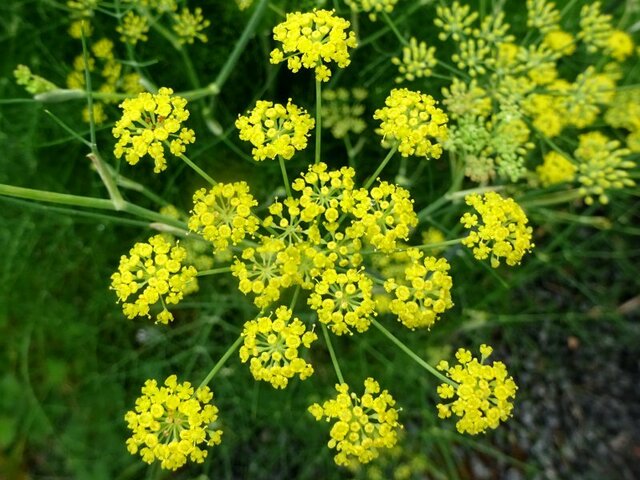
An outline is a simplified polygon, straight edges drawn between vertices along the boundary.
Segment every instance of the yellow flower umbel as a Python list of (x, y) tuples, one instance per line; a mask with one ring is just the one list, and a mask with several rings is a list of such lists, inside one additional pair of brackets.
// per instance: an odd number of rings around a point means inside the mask
[(241, 116), (236, 120), (235, 125), (239, 130), (239, 136), (241, 140), (249, 141), (254, 147), (252, 151), (253, 158), (258, 161), (268, 159), (274, 159), (280, 156), (287, 160), (292, 158), (295, 152), (307, 148), (308, 137), (315, 124), (315, 122), (304, 109), (292, 104), (290, 98), (286, 106), (281, 104), (261, 100), (257, 102), (255, 108), (245, 116)]
[(483, 363), (492, 354), (492, 348), (484, 344), (480, 346), (481, 361), (473, 358), (471, 352), (462, 348), (457, 351), (456, 358), (460, 364), (450, 367), (447, 361), (441, 361), (436, 368), (445, 373), (456, 385), (455, 387), (448, 383), (441, 384), (437, 390), (438, 395), (444, 400), (452, 399), (457, 396), (455, 400), (437, 405), (439, 418), (449, 418), (452, 413), (461, 418), (456, 422), (456, 427), (459, 432), (473, 435), (481, 433), (490, 428), (494, 429), (498, 427), (499, 423), (507, 420), (511, 414), (517, 387), (512, 377), (508, 376), (506, 366), (501, 362), (497, 361), (488, 366)]
[(450, 293), (452, 285), (452, 279), (448, 274), (450, 266), (445, 258), (423, 257), (423, 253), (416, 249), (410, 249), (406, 252), (409, 258), (404, 269), (404, 277), (397, 281), (393, 278), (388, 279), (384, 285), (385, 290), (393, 296), (389, 306), (390, 311), (398, 316), (399, 321), (412, 330), (416, 328), (430, 328), (442, 313), (453, 306)]
[(275, 312), (275, 319), (270, 315), (246, 322), (243, 329), (244, 344), (240, 348), (239, 354), (243, 364), (250, 360), (250, 370), (255, 379), (270, 382), (274, 388), (286, 388), (289, 380), (297, 375), (302, 381), (312, 375), (314, 367), (299, 356), (299, 350), (302, 345), (308, 349), (318, 336), (312, 331), (307, 331), (305, 325), (297, 318), (292, 318), (292, 311), (285, 306), (281, 306)]
[(491, 256), (491, 266), (497, 268), (503, 258), (509, 266), (519, 264), (524, 254), (530, 251), (534, 246), (531, 242), (532, 234), (532, 228), (527, 226), (528, 220), (522, 208), (511, 198), (504, 198), (495, 192), (491, 191), (482, 195), (472, 194), (465, 197), (466, 203), (474, 208), (480, 217), (475, 213), (466, 213), (461, 217), (461, 222), (466, 228), (472, 230), (469, 234), (461, 243), (471, 249), (475, 258), (483, 260)]
[(383, 137), (383, 145), (397, 147), (402, 156), (407, 157), (412, 155), (439, 158), (442, 152), (442, 146), (438, 142), (447, 138), (447, 115), (439, 108), (435, 106), (436, 102), (431, 96), (403, 88), (404, 89), (393, 89), (385, 101), (386, 106), (375, 111), (374, 118), (382, 122), (378, 131)]
[(140, 16), (129, 10), (122, 19), (122, 23), (116, 27), (116, 31), (120, 34), (120, 40), (131, 45), (136, 45), (138, 41), (144, 42), (148, 40), (149, 23), (146, 17)]
[(576, 50), (575, 38), (569, 33), (560, 29), (556, 29), (548, 32), (543, 39), (543, 45), (555, 52), (561, 55), (572, 55)]
[(162, 87), (156, 95), (146, 92), (140, 94), (135, 98), (125, 99), (120, 106), (123, 110), (123, 115), (116, 123), (112, 131), (113, 135), (118, 141), (115, 146), (114, 153), (117, 159), (123, 156), (130, 165), (136, 165), (142, 157), (148, 154), (155, 160), (154, 172), (159, 173), (167, 168), (165, 156), (165, 147), (169, 147), (171, 154), (178, 156), (184, 153), (186, 144), (195, 142), (195, 135), (193, 130), (180, 126), (189, 118), (189, 112), (186, 108), (187, 101), (183, 98), (178, 96), (173, 96), (173, 89)]
[(622, 62), (633, 55), (635, 45), (631, 36), (627, 32), (620, 30), (613, 30), (608, 38), (606, 50), (609, 55), (618, 61)]
[(330, 432), (329, 448), (335, 449), (338, 453), (334, 456), (334, 460), (337, 465), (348, 466), (355, 462), (365, 464), (378, 457), (380, 449), (393, 447), (397, 442), (397, 431), (403, 427), (398, 422), (398, 411), (394, 407), (395, 401), (387, 390), (380, 391), (379, 383), (370, 377), (364, 381), (365, 391), (361, 398), (349, 390), (349, 386), (345, 383), (337, 384), (335, 388), (339, 394), (333, 399), (327, 400), (321, 405), (316, 403), (310, 406), (308, 410), (318, 422), (324, 418), (328, 422), (336, 420)]
[(251, 208), (257, 205), (257, 200), (250, 194), (248, 185), (244, 182), (237, 182), (228, 184), (218, 183), (208, 191), (204, 188), (196, 191), (193, 197), (194, 206), (188, 224), (189, 230), (201, 234), (204, 238), (212, 243), (216, 252), (222, 252), (228, 249), (230, 243), (235, 245), (255, 233), (258, 228), (258, 218), (252, 215)]
[(601, 2), (597, 1), (583, 6), (580, 12), (580, 26), (581, 30), (578, 34), (578, 38), (584, 41), (589, 53), (595, 53), (599, 50), (607, 50), (609, 40), (614, 30), (611, 22), (612, 18), (611, 15), (603, 14), (601, 10)]
[(435, 57), (435, 47), (428, 47), (424, 41), (418, 42), (415, 37), (411, 37), (409, 44), (402, 48), (402, 58), (395, 57), (391, 60), (393, 64), (398, 66), (399, 76), (394, 80), (400, 84), (403, 80), (412, 81), (418, 78), (429, 77), (433, 74), (433, 68), (437, 65), (437, 61)]
[(347, 333), (352, 334), (352, 327), (362, 334), (370, 327), (371, 317), (375, 315), (375, 303), (372, 297), (373, 282), (364, 272), (354, 269), (350, 269), (343, 273), (338, 272), (334, 269), (326, 269), (316, 285), (308, 300), (308, 304), (312, 309), (317, 311), (320, 322), (327, 324), (336, 335)]
[(132, 454), (139, 453), (145, 463), (150, 464), (158, 460), (162, 469), (177, 470), (189, 460), (201, 464), (207, 456), (208, 451), (201, 447), (218, 445), (221, 441), (222, 431), (216, 430), (214, 425), (218, 418), (218, 408), (211, 404), (213, 394), (206, 385), (195, 390), (189, 382), (177, 383), (177, 375), (171, 375), (165, 380), (164, 386), (158, 387), (156, 380), (147, 380), (141, 391), (143, 395), (137, 398), (134, 410), (126, 412), (125, 419), (133, 435), (126, 441), (128, 451)]
[(601, 204), (606, 204), (610, 201), (606, 191), (636, 186), (627, 169), (635, 168), (635, 162), (622, 159), (631, 153), (630, 149), (620, 148), (620, 142), (610, 139), (601, 133), (594, 131), (579, 136), (579, 145), (575, 152), (575, 156), (580, 162), (577, 177), (581, 185), (580, 192), (585, 198), (585, 204), (592, 205), (595, 197)]
[(555, 151), (549, 151), (544, 157), (543, 164), (537, 167), (536, 171), (541, 183), (544, 187), (556, 184), (573, 181), (577, 168), (573, 163), (564, 156)]
[[(176, 304), (183, 299), (186, 290), (194, 291), (190, 282), (196, 282), (197, 270), (192, 266), (184, 266), (187, 253), (182, 246), (172, 246), (161, 234), (150, 238), (148, 243), (136, 243), (129, 253), (128, 257), (123, 255), (120, 260), (118, 271), (111, 276), (111, 289), (115, 290), (119, 299), (123, 304), (123, 312), (127, 318), (132, 319), (138, 316), (150, 316), (150, 307), (158, 303), (162, 305), (162, 311), (156, 315), (156, 322), (166, 324), (173, 320), (173, 316), (167, 309), (167, 305)], [(134, 302), (129, 297), (137, 295)]]
[(398, 0), (345, 0), (345, 3), (353, 10), (359, 12), (361, 11), (369, 13), (369, 17), (371, 21), (377, 21), (377, 14), (383, 12), (388, 13), (392, 12)]
[(282, 47), (274, 49), (271, 53), (270, 58), (271, 63), (277, 64), (287, 60), (287, 66), (293, 73), (298, 72), (301, 68), (314, 69), (317, 81), (328, 81), (331, 75), (331, 71), (327, 65), (331, 62), (335, 62), (340, 68), (344, 68), (350, 64), (349, 48), (354, 48), (357, 44), (355, 34), (347, 30), (351, 23), (340, 17), (335, 16), (333, 11), (313, 9), (313, 12), (302, 13), (298, 12), (287, 14), (285, 21), (273, 28), (274, 40), (282, 43)]

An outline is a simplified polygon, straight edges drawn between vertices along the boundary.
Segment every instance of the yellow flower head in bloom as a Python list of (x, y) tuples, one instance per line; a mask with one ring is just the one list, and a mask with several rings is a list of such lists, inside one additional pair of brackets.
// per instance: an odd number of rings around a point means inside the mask
[(189, 382), (178, 383), (176, 375), (171, 375), (165, 381), (163, 386), (158, 387), (156, 380), (147, 380), (141, 390), (142, 395), (136, 399), (134, 410), (126, 412), (125, 419), (133, 435), (126, 442), (128, 451), (132, 454), (139, 453), (143, 461), (149, 464), (159, 460), (161, 468), (175, 471), (189, 461), (202, 463), (207, 456), (208, 451), (201, 447), (217, 445), (221, 443), (222, 430), (216, 430), (214, 425), (218, 418), (218, 408), (211, 404), (213, 394), (206, 385), (195, 390)]
[(246, 295), (251, 293), (255, 295), (254, 304), (260, 308), (264, 309), (280, 298), (280, 289), (290, 286), (282, 274), (277, 255), (285, 249), (284, 241), (267, 237), (263, 237), (257, 247), (246, 248), (242, 251), (241, 258), (237, 258), (231, 268), (232, 273), (239, 281), (239, 290)]
[(352, 10), (368, 12), (371, 21), (377, 21), (377, 13), (391, 13), (393, 10), (398, 0), (345, 0), (345, 2)]
[(568, 56), (574, 54), (576, 47), (574, 36), (569, 33), (560, 29), (556, 29), (548, 32), (543, 39), (543, 44), (551, 50), (559, 54)]
[[(160, 302), (162, 306), (162, 311), (156, 315), (156, 322), (166, 324), (173, 320), (173, 315), (167, 310), (166, 305), (176, 304), (181, 301), (186, 291), (194, 291), (190, 282), (196, 282), (197, 270), (192, 266), (185, 266), (187, 253), (182, 246), (173, 246), (161, 234), (150, 238), (147, 243), (136, 243), (129, 253), (128, 257), (123, 255), (120, 260), (118, 271), (111, 276), (111, 289), (115, 290), (119, 300), (123, 302), (123, 312), (127, 318), (132, 319), (138, 316), (150, 316), (150, 307)], [(129, 297), (138, 295), (134, 302)]]
[(212, 243), (216, 252), (226, 251), (230, 243), (235, 245), (246, 237), (254, 234), (258, 228), (259, 221), (251, 212), (251, 208), (257, 205), (257, 200), (250, 194), (248, 185), (244, 182), (226, 184), (220, 183), (215, 185), (208, 191), (204, 188), (196, 191), (193, 197), (194, 206), (188, 224), (190, 230), (201, 234), (204, 238)]
[(304, 109), (292, 104), (290, 98), (286, 106), (281, 104), (261, 100), (257, 102), (255, 108), (245, 116), (239, 116), (235, 123), (239, 131), (239, 136), (241, 140), (249, 141), (254, 147), (252, 151), (253, 158), (258, 161), (275, 158), (280, 156), (287, 160), (292, 158), (295, 152), (306, 148), (308, 137), (315, 124), (315, 122)]
[(436, 391), (443, 400), (457, 399), (444, 403), (437, 404), (439, 418), (449, 418), (453, 412), (459, 419), (455, 425), (459, 432), (474, 435), (481, 433), (490, 428), (495, 430), (501, 421), (506, 421), (511, 414), (517, 388), (513, 378), (509, 376), (505, 364), (497, 361), (488, 366), (483, 363), (492, 354), (492, 348), (484, 344), (479, 348), (482, 356), (480, 361), (473, 357), (470, 351), (460, 348), (455, 355), (459, 364), (450, 367), (447, 361), (441, 361), (436, 368), (445, 373), (456, 385), (445, 383), (441, 384)]
[(544, 186), (548, 186), (560, 183), (569, 182), (573, 181), (577, 168), (569, 159), (555, 151), (549, 151), (544, 157), (543, 164), (537, 167), (536, 171), (542, 185)]
[(579, 191), (585, 198), (585, 204), (592, 205), (595, 196), (601, 204), (609, 203), (609, 198), (606, 193), (609, 190), (622, 189), (635, 186), (634, 180), (630, 178), (629, 169), (635, 168), (635, 162), (622, 159), (631, 153), (630, 149), (620, 148), (620, 142), (610, 139), (598, 131), (594, 131), (579, 136), (579, 145), (575, 152), (575, 156), (580, 162), (577, 177), (582, 186)]
[(146, 92), (140, 94), (135, 98), (125, 99), (120, 106), (124, 112), (121, 119), (117, 121), (112, 131), (113, 135), (118, 141), (115, 146), (114, 153), (117, 159), (124, 155), (127, 162), (132, 165), (137, 164), (141, 158), (147, 154), (153, 158), (155, 163), (154, 172), (159, 173), (167, 168), (165, 156), (165, 146), (169, 147), (169, 151), (176, 156), (183, 154), (186, 149), (185, 145), (195, 141), (195, 135), (193, 130), (180, 126), (189, 118), (189, 112), (186, 108), (187, 101), (183, 98), (178, 96), (173, 96), (173, 89), (162, 87), (156, 95)]
[(329, 448), (337, 450), (334, 460), (337, 465), (348, 466), (355, 462), (366, 464), (378, 457), (380, 449), (393, 447), (397, 442), (397, 431), (403, 427), (398, 422), (398, 410), (394, 408), (395, 401), (386, 389), (381, 391), (378, 382), (371, 378), (367, 378), (364, 383), (365, 389), (364, 394), (360, 397), (354, 393), (349, 391), (349, 386), (345, 383), (337, 384), (335, 388), (339, 394), (334, 398), (326, 401), (321, 405), (316, 403), (310, 406), (308, 410), (318, 422), (324, 419), (328, 422), (335, 420), (330, 432)]
[(201, 8), (197, 7), (193, 12), (186, 8), (182, 9), (181, 13), (173, 16), (175, 23), (172, 28), (178, 36), (179, 43), (185, 44), (183, 43), (193, 44), (196, 38), (197, 39), (203, 42), (207, 42), (208, 38), (202, 31), (210, 26), (210, 21), (203, 17)]
[(418, 42), (415, 37), (411, 37), (409, 44), (403, 47), (402, 54), (402, 58), (396, 57), (392, 58), (392, 63), (398, 66), (399, 76), (394, 80), (400, 84), (403, 80), (412, 81), (418, 78), (429, 77), (433, 74), (433, 68), (437, 65), (437, 61), (435, 57), (435, 47), (428, 47), (424, 41)]
[(606, 50), (614, 59), (621, 62), (633, 55), (635, 45), (631, 36), (627, 33), (621, 30), (613, 30), (608, 38)]
[(277, 64), (287, 60), (287, 66), (293, 73), (298, 72), (301, 68), (314, 69), (317, 81), (328, 81), (331, 75), (331, 71), (327, 64), (334, 61), (340, 68), (344, 68), (350, 64), (349, 48), (355, 48), (357, 44), (355, 33), (347, 30), (350, 26), (350, 22), (340, 17), (335, 16), (333, 11), (313, 9), (313, 12), (302, 13), (298, 12), (287, 14), (285, 21), (273, 28), (274, 40), (282, 43), (282, 47), (274, 49), (271, 53), (270, 58), (271, 63)]
[(300, 216), (303, 221), (310, 222), (322, 215), (325, 226), (330, 231), (335, 230), (340, 214), (347, 212), (343, 204), (345, 193), (351, 192), (354, 187), (355, 170), (350, 167), (343, 167), (339, 170), (328, 170), (326, 163), (320, 163), (309, 166), (308, 172), (304, 173), (292, 183), (292, 189), (300, 193)]
[(372, 298), (373, 281), (363, 272), (355, 269), (350, 269), (343, 273), (338, 272), (334, 269), (327, 269), (321, 276), (308, 300), (308, 304), (312, 309), (317, 311), (319, 320), (326, 325), (337, 335), (347, 333), (352, 334), (351, 328), (355, 328), (360, 333), (364, 332), (369, 328), (371, 321), (370, 317), (375, 315), (375, 303)]
[(354, 88), (350, 90), (344, 88), (340, 88), (335, 90), (322, 90), (322, 127), (331, 129), (332, 136), (339, 139), (346, 137), (349, 133), (360, 134), (365, 130), (367, 125), (362, 117), (365, 111), (365, 106), (363, 102), (368, 96), (367, 90), (363, 88)]
[(317, 335), (312, 331), (307, 331), (305, 325), (297, 318), (292, 318), (292, 311), (285, 306), (281, 306), (275, 312), (275, 319), (270, 315), (246, 322), (243, 329), (244, 343), (239, 352), (240, 357), (243, 363), (250, 361), (250, 370), (255, 379), (270, 382), (274, 388), (285, 388), (289, 380), (297, 375), (303, 380), (311, 376), (313, 372), (313, 366), (299, 356), (299, 349), (303, 346), (309, 349), (313, 341), (317, 340)]
[(442, 313), (453, 306), (450, 292), (452, 285), (452, 279), (448, 274), (450, 267), (446, 259), (442, 258), (428, 257), (423, 258), (423, 253), (416, 249), (409, 249), (407, 253), (409, 259), (404, 270), (404, 277), (398, 280), (391, 278), (385, 282), (384, 287), (387, 292), (393, 294), (389, 307), (391, 312), (398, 316), (399, 321), (412, 330), (416, 328), (430, 328)]
[(474, 208), (478, 214), (466, 212), (461, 219), (461, 223), (472, 232), (461, 242), (473, 251), (474, 257), (481, 260), (491, 257), (491, 265), (496, 269), (500, 264), (500, 260), (504, 259), (508, 265), (513, 266), (519, 264), (524, 254), (530, 251), (534, 246), (531, 242), (532, 234), (532, 228), (527, 225), (528, 220), (522, 208), (511, 198), (504, 198), (495, 192), (491, 191), (482, 195), (472, 194), (465, 197), (466, 203)]
[(439, 158), (442, 152), (442, 146), (438, 143), (433, 143), (434, 139), (438, 142), (447, 138), (447, 116), (440, 108), (436, 107), (436, 101), (429, 95), (403, 88), (401, 89), (393, 89), (385, 101), (386, 106), (375, 111), (374, 118), (382, 122), (377, 132), (383, 136), (383, 145), (396, 146), (403, 157), (407, 157), (412, 155)]
[(346, 230), (346, 234), (352, 238), (364, 238), (375, 248), (385, 252), (392, 252), (396, 247), (398, 241), (407, 240), (412, 230), (418, 223), (418, 219), (413, 207), (413, 202), (408, 191), (401, 187), (383, 181), (370, 189), (367, 200), (367, 210), (354, 209), (352, 213), (356, 218)]

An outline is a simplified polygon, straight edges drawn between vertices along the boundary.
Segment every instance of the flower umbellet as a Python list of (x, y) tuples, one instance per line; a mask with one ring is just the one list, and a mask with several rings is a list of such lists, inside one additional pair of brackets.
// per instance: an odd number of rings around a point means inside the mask
[(314, 128), (315, 122), (304, 109), (293, 104), (290, 99), (286, 105), (261, 100), (257, 102), (253, 110), (244, 115), (239, 116), (235, 123), (239, 131), (240, 139), (250, 142), (254, 147), (252, 151), (253, 158), (257, 161), (268, 159), (274, 159), (280, 156), (285, 159), (291, 159), (296, 152), (306, 148), (311, 130)]
[(455, 383), (443, 383), (438, 387), (437, 392), (443, 402), (437, 405), (439, 418), (448, 418), (453, 414), (460, 418), (456, 424), (458, 432), (474, 435), (481, 433), (488, 429), (496, 429), (501, 422), (506, 421), (511, 414), (517, 387), (512, 377), (508, 376), (506, 366), (501, 361), (495, 361), (491, 365), (485, 364), (485, 360), (492, 354), (493, 348), (483, 344), (480, 348), (481, 360), (473, 357), (470, 351), (462, 348), (456, 352), (457, 365), (450, 366), (448, 362), (443, 360), (436, 367)]
[(286, 307), (282, 306), (275, 309), (275, 315), (265, 316), (246, 322), (242, 330), (243, 343), (239, 352), (242, 362), (249, 361), (251, 372), (255, 379), (269, 382), (275, 388), (285, 388), (292, 377), (297, 376), (302, 380), (308, 378), (313, 372), (313, 366), (300, 357), (299, 349), (303, 346), (307, 348), (318, 338), (313, 331), (307, 330), (306, 325), (297, 318), (292, 318), (292, 311)]
[(147, 243), (137, 242), (127, 256), (122, 255), (118, 271), (111, 276), (111, 288), (116, 291), (118, 298), (122, 303), (123, 312), (127, 318), (132, 319), (138, 316), (150, 316), (151, 307), (159, 303), (162, 310), (156, 315), (156, 322), (167, 324), (173, 320), (173, 316), (166, 306), (179, 303), (187, 291), (194, 291), (197, 271), (193, 266), (184, 266), (187, 253), (185, 248), (178, 245), (173, 246), (161, 235), (157, 235), (150, 238)]
[(465, 213), (460, 220), (464, 227), (471, 230), (469, 235), (463, 239), (463, 244), (472, 249), (474, 257), (481, 260), (491, 257), (491, 266), (497, 268), (503, 259), (508, 265), (513, 266), (519, 263), (524, 255), (534, 247), (532, 240), (532, 229), (528, 224), (528, 220), (522, 208), (511, 198), (505, 198), (496, 192), (488, 192), (482, 195), (474, 194), (465, 196), (466, 203), (474, 208), (477, 213)]
[(160, 387), (155, 380), (147, 380), (141, 390), (142, 395), (136, 399), (135, 408), (125, 414), (125, 420), (133, 435), (127, 440), (127, 448), (131, 454), (139, 453), (143, 461), (150, 464), (158, 460), (162, 469), (177, 470), (189, 460), (201, 464), (207, 456), (208, 452), (204, 447), (221, 444), (222, 430), (216, 429), (215, 425), (218, 418), (218, 409), (211, 402), (213, 394), (207, 386), (194, 389), (189, 382), (178, 383), (176, 375), (171, 375), (165, 381)]
[(293, 72), (298, 72), (301, 68), (314, 69), (317, 81), (327, 82), (331, 76), (331, 71), (328, 65), (334, 62), (341, 68), (347, 67), (351, 63), (349, 49), (356, 47), (357, 43), (354, 32), (348, 30), (350, 22), (335, 15), (333, 11), (315, 9), (307, 13), (296, 12), (287, 14), (285, 21), (274, 27), (273, 32), (274, 40), (281, 43), (281, 47), (273, 50), (270, 57), (271, 63), (277, 64), (286, 61), (289, 69)]
[(355, 461), (359, 463), (365, 464), (377, 458), (380, 450), (393, 447), (397, 441), (398, 430), (402, 428), (398, 421), (398, 409), (394, 408), (396, 402), (387, 390), (381, 390), (379, 383), (372, 378), (367, 378), (364, 382), (365, 390), (363, 395), (359, 396), (355, 393), (350, 391), (349, 385), (345, 383), (337, 384), (335, 388), (338, 393), (336, 397), (326, 401), (322, 404), (315, 403), (309, 407), (309, 411), (318, 422), (324, 419), (328, 422), (335, 421), (330, 432), (329, 448), (335, 449), (337, 452), (334, 458), (336, 464), (346, 466)]
[(187, 101), (182, 97), (173, 95), (173, 89), (162, 87), (156, 95), (146, 92), (140, 94), (135, 98), (125, 99), (120, 106), (123, 111), (122, 117), (116, 123), (112, 131), (114, 137), (118, 139), (114, 149), (115, 158), (124, 157), (129, 164), (136, 165), (147, 153), (154, 161), (154, 172), (159, 173), (167, 168), (165, 156), (165, 146), (169, 149), (170, 153), (176, 156), (183, 154), (186, 149), (186, 145), (195, 142), (195, 134), (193, 130), (181, 126), (189, 117), (189, 112), (186, 108)]

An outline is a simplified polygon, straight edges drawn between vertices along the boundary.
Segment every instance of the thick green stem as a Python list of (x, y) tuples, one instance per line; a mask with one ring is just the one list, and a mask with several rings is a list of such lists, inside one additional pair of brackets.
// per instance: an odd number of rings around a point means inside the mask
[[(81, 196), (52, 192), (14, 186), (12, 185), (0, 184), (0, 195), (17, 198), (21, 198), (35, 201), (68, 205), (84, 208), (93, 208), (103, 210), (110, 210), (115, 211), (115, 207), (112, 201), (108, 199)], [(150, 221), (170, 225), (182, 230), (186, 231), (186, 224), (180, 221), (125, 201), (123, 205), (122, 211)]]
[(528, 200), (525, 198), (515, 200), (524, 208), (528, 208), (553, 205), (575, 201), (582, 196), (579, 190), (574, 189), (563, 192), (558, 192), (542, 196)]
[(111, 172), (107, 167), (105, 162), (103, 161), (96, 148), (94, 148), (92, 153), (88, 154), (87, 156), (91, 161), (107, 190), (110, 198), (113, 203), (115, 211), (119, 211), (124, 210), (125, 206), (125, 201), (122, 196)]
[(330, 356), (333, 364), (334, 369), (340, 383), (344, 383), (344, 379), (335, 354), (327, 328), (325, 324), (321, 323), (321, 327)]
[(231, 272), (231, 267), (221, 267), (219, 268), (199, 271), (197, 274), (198, 277), (213, 275)]
[(375, 172), (371, 176), (364, 185), (364, 188), (367, 189), (371, 186), (378, 177), (382, 171), (384, 169), (395, 153), (398, 147), (393, 147), (389, 152), (380, 164)]
[(322, 125), (321, 111), (322, 109), (322, 82), (316, 79), (316, 122), (315, 126), (316, 132), (315, 157), (315, 164), (319, 164), (321, 157), (321, 147)]
[(376, 320), (372, 318), (372, 324), (382, 333), (402, 350), (406, 354), (413, 360), (429, 372), (440, 380), (453, 386), (457, 387), (456, 383), (441, 373), (421, 358), (410, 349), (401, 341), (387, 330)]
[(237, 349), (243, 341), (243, 337), (240, 335), (235, 341), (227, 350), (220, 359), (214, 366), (210, 371), (205, 378), (198, 387), (198, 389), (208, 385), (211, 380), (218, 372), (224, 365), (229, 358)]

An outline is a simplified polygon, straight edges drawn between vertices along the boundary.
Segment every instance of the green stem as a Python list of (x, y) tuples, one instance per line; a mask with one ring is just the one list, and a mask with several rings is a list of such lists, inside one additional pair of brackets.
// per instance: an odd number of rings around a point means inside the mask
[(231, 267), (221, 267), (219, 268), (199, 271), (197, 274), (198, 277), (213, 275), (231, 272)]
[(241, 334), (235, 341), (227, 350), (220, 359), (214, 366), (210, 371), (205, 378), (198, 387), (198, 389), (206, 386), (224, 365), (229, 358), (240, 345), (244, 340)]
[[(84, 208), (92, 208), (104, 210), (116, 210), (112, 201), (108, 199), (80, 196), (46, 191), (26, 188), (3, 184), (0, 184), (0, 195), (17, 198), (21, 198), (35, 201), (68, 205)], [(173, 226), (179, 229), (186, 231), (186, 224), (180, 221), (125, 201), (121, 211), (126, 212), (153, 222), (157, 222)]]
[(386, 156), (380, 164), (377, 169), (374, 173), (367, 181), (364, 185), (364, 188), (367, 189), (371, 186), (378, 177), (387, 164), (396, 152), (397, 147), (393, 147)]
[(409, 43), (399, 31), (396, 26), (395, 24), (386, 11), (383, 10), (382, 15), (386, 22), (393, 32), (403, 45), (407, 45)]
[(278, 158), (281, 171), (285, 188), (288, 197), (292, 197), (292, 195), (289, 182), (283, 157), (279, 155), (278, 154)]
[(340, 383), (344, 383), (344, 379), (337, 360), (331, 341), (327, 328), (325, 324), (321, 323), (321, 327), (327, 346), (333, 365), (334, 369)]
[(574, 189), (563, 192), (557, 192), (529, 200), (525, 199), (515, 199), (523, 208), (546, 206), (575, 201), (582, 196), (579, 190)]
[(92, 147), (93, 152), (87, 155), (87, 156), (91, 161), (107, 190), (116, 211), (122, 211), (125, 207), (125, 201), (122, 196), (115, 181), (113, 176), (108, 168), (106, 163), (103, 161), (94, 144)]
[(371, 320), (373, 325), (412, 359), (440, 380), (449, 384), (457, 388), (457, 384), (452, 380), (445, 376), (421, 358), (410, 349), (401, 341), (386, 329), (376, 320), (372, 318)]
[(184, 162), (204, 179), (213, 186), (217, 184), (217, 182), (199, 167), (191, 160), (183, 154), (178, 155)]
[(315, 124), (316, 132), (315, 157), (315, 164), (319, 164), (321, 156), (322, 117), (321, 119), (322, 99), (322, 82), (316, 79), (316, 126)]

